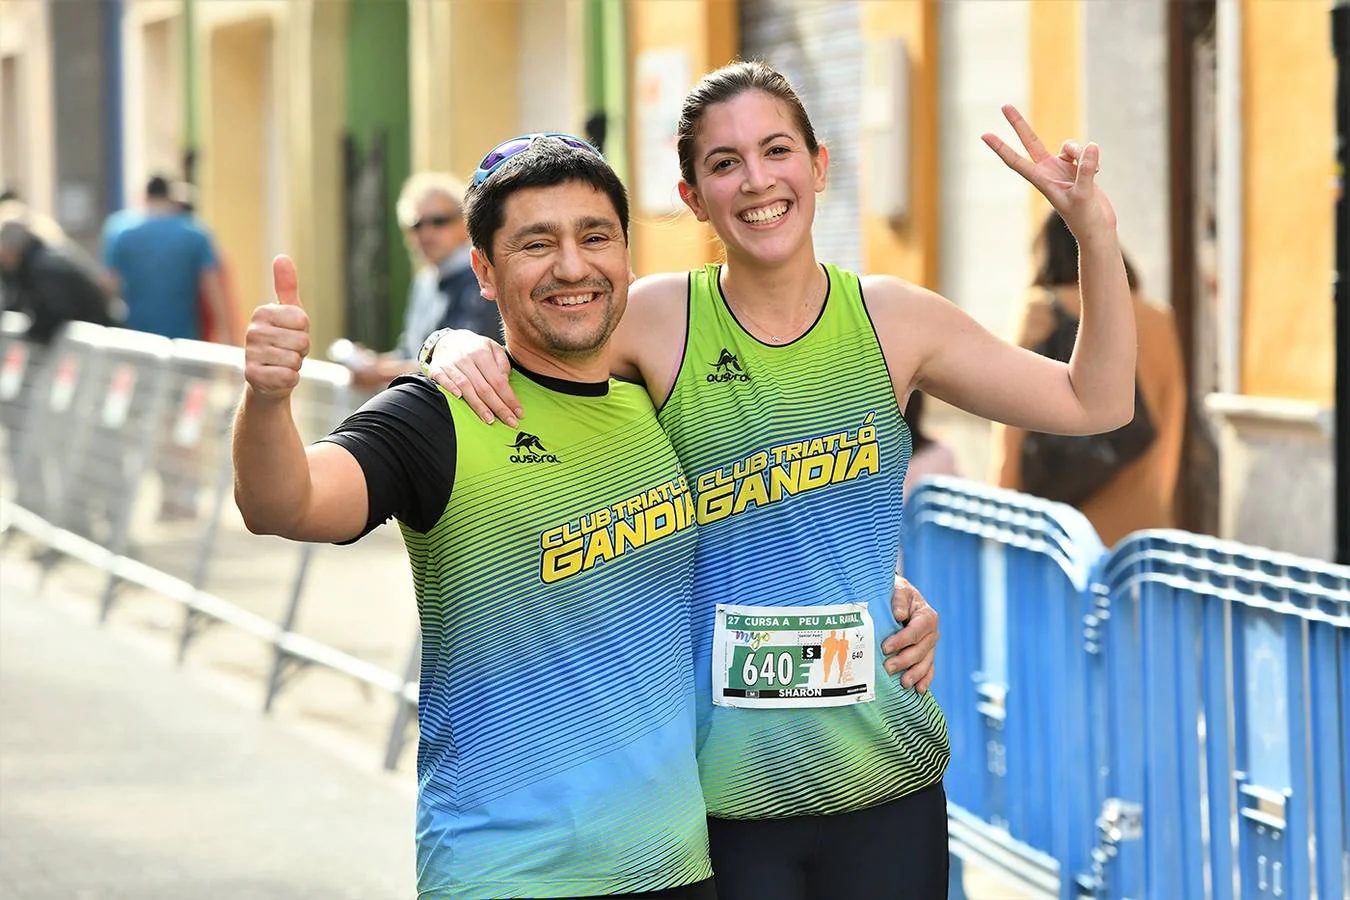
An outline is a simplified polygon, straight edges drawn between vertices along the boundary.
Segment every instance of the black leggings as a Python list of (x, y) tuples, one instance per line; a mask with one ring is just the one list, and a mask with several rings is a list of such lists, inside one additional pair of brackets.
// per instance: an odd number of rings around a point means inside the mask
[(949, 857), (945, 792), (940, 782), (913, 794), (871, 808), (829, 816), (807, 816), (761, 820), (709, 819), (709, 836), (717, 889), (721, 900), (941, 900), (948, 896)]
[(718, 895), (712, 878), (697, 883), (679, 887), (635, 894), (611, 895), (583, 898), (575, 898), (575, 900), (718, 900)]

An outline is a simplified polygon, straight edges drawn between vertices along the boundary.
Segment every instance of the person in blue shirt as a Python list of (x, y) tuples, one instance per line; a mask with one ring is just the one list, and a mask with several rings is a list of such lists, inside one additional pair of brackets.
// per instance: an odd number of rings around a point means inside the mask
[(171, 338), (202, 339), (202, 324), (198, 301), (199, 293), (214, 320), (231, 323), (226, 331), (230, 343), (239, 343), (236, 327), (230, 320), (216, 255), (207, 232), (183, 212), (180, 204), (171, 196), (169, 181), (158, 174), (148, 181), (143, 211), (122, 211), (109, 218), (103, 230), (102, 262), (127, 308), (125, 327)]

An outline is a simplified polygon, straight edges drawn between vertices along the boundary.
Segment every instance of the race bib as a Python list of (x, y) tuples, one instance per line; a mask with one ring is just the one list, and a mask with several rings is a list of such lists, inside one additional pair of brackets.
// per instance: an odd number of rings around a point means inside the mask
[(852, 603), (823, 606), (772, 607), (717, 604), (712, 661), (713, 700), (716, 705), (749, 708), (797, 708), (842, 706), (874, 700), (876, 673), (873, 623), (865, 604)]

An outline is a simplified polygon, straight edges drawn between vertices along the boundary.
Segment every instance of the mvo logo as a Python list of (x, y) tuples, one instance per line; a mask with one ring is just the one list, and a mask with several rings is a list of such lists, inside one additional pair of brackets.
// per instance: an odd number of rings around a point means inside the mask
[(705, 377), (708, 382), (749, 381), (749, 376), (744, 373), (738, 359), (729, 349), (723, 348), (717, 361), (712, 364), (716, 374), (709, 374)]
[(510, 461), (514, 463), (559, 463), (558, 457), (554, 454), (548, 452), (539, 437), (525, 432), (519, 432), (513, 444), (508, 445), (517, 452), (510, 456)]

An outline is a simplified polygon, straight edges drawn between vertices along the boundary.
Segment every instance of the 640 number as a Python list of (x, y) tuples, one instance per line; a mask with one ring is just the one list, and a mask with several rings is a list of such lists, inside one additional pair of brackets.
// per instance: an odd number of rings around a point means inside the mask
[(752, 687), (762, 680), (768, 685), (792, 685), (796, 675), (795, 664), (790, 651), (778, 651), (759, 654), (753, 652), (747, 653), (741, 668), (741, 678), (746, 687)]

